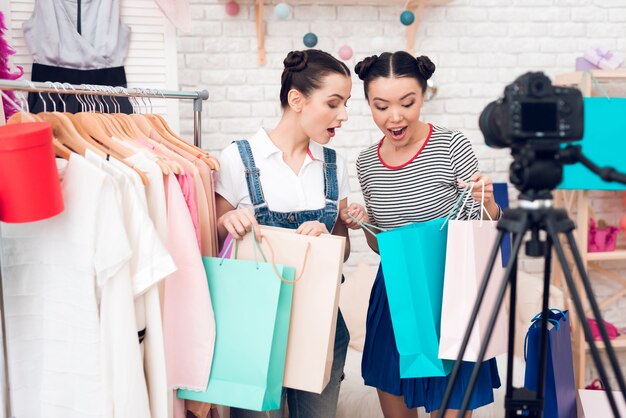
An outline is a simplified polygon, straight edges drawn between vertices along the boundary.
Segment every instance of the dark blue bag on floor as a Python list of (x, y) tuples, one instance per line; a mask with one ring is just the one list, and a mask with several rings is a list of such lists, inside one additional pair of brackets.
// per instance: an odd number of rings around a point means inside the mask
[[(577, 392), (574, 378), (573, 361), (571, 341), (570, 324), (567, 311), (561, 311), (557, 309), (551, 309), (548, 315), (547, 354), (546, 369), (544, 418), (576, 418), (576, 396)], [(542, 314), (540, 313), (533, 318), (526, 337), (525, 352), (526, 361), (525, 380), (524, 387), (530, 390), (537, 391), (537, 379), (539, 364)]]

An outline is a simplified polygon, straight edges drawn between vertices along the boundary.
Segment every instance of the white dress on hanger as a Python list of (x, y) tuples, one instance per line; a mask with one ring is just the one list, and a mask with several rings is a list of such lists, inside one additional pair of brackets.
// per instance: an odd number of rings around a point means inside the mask
[(32, 223), (2, 225), (3, 265), (12, 398), (15, 416), (33, 418), (98, 418), (108, 416), (103, 371), (98, 295), (128, 262), (132, 253), (116, 198), (116, 187), (111, 178), (76, 154), (72, 154), (69, 162), (58, 160), (63, 170), (62, 190), (65, 208), (62, 213), (52, 218)]

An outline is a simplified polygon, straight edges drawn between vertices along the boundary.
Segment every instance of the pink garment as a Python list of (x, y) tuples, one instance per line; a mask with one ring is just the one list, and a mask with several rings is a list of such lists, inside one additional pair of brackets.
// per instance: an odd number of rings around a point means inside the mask
[(160, 142), (160, 146), (165, 147), (193, 165), (195, 169), (193, 170), (198, 207), (198, 214), (201, 239), (201, 251), (202, 255), (212, 257), (216, 255), (217, 251), (217, 227), (213, 176), (212, 171), (206, 163), (196, 156), (184, 150), (179, 148), (164, 140), (154, 139)]
[[(195, 390), (205, 390), (211, 369), (215, 338), (215, 325), (213, 311), (208, 286), (200, 252), (196, 243), (193, 226), (183, 195), (176, 180), (170, 175), (167, 181), (167, 190), (168, 212), (167, 216), (168, 232), (167, 248), (179, 269), (165, 280), (163, 291), (163, 314), (164, 340), (169, 389), (184, 388)], [(180, 410), (175, 407), (175, 416), (179, 417)], [(180, 401), (176, 400), (176, 405), (180, 406)]]
[[(197, 182), (195, 178), (197, 174), (197, 170), (191, 163), (167, 148), (160, 144), (158, 139), (155, 138), (156, 144), (138, 137), (135, 140), (158, 155), (167, 158), (172, 159), (183, 165), (184, 170), (184, 174), (176, 175), (179, 184), (189, 211), (191, 216), (199, 247), (201, 247), (201, 240), (200, 219), (198, 211)], [(150, 135), (154, 136), (156, 131), (152, 131)]]
[(154, 145), (154, 150), (164, 156), (179, 163), (185, 168), (185, 172), (188, 177), (184, 186), (181, 182), (181, 187), (194, 221), (194, 226), (198, 240), (198, 244), (201, 249), (202, 255), (211, 255), (203, 250), (203, 238), (208, 244), (210, 236), (206, 234), (209, 223), (209, 210), (206, 196), (198, 168), (192, 163), (184, 157), (161, 143), (161, 139), (157, 137), (156, 131), (152, 131), (151, 134), (154, 138), (153, 140), (160, 143)]
[(201, 248), (201, 235), (197, 196), (193, 173), (188, 172), (186, 168), (184, 174), (176, 175), (176, 178), (179, 184), (188, 210), (190, 214), (198, 247)]

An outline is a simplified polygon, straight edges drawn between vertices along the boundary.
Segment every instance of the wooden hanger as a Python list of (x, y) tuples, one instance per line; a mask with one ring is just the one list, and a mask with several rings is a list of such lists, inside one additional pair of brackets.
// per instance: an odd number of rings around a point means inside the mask
[(154, 114), (147, 114), (147, 118), (158, 133), (166, 140), (170, 143), (186, 151), (200, 159), (208, 165), (212, 170), (219, 170), (219, 161), (215, 158), (211, 156), (205, 151), (198, 147), (194, 146), (175, 134), (168, 125), (164, 118), (160, 115)]
[[(111, 101), (113, 105), (113, 113), (102, 114), (104, 117), (109, 119), (113, 126), (113, 129), (117, 128), (116, 133), (117, 133), (116, 138), (123, 140), (127, 140), (134, 141), (138, 136), (140, 137), (142, 133), (132, 122), (128, 115), (120, 113), (121, 108), (115, 98), (111, 95)], [(164, 162), (157, 158), (156, 162), (164, 175), (169, 175), (170, 169)], [(118, 93), (117, 88), (111, 87), (102, 87), (102, 90), (113, 94)], [(124, 88), (120, 88), (120, 91), (126, 92)], [(106, 109), (110, 111), (108, 104)]]
[[(141, 134), (136, 138), (139, 138), (146, 142), (150, 143), (153, 148), (155, 148), (160, 144), (152, 138), (154, 129), (144, 114), (132, 114), (128, 116), (133, 122)], [(184, 167), (183, 167), (176, 161), (166, 156), (159, 156), (160, 159), (176, 174), (180, 175), (185, 173)]]
[[(129, 139), (136, 142), (137, 138), (143, 139), (145, 141), (150, 141), (150, 138), (144, 134), (142, 130), (137, 126), (134, 119), (131, 118), (130, 115), (124, 114), (114, 114), (113, 116), (119, 121), (127, 126), (127, 129), (131, 134)], [(154, 161), (160, 166), (161, 170), (164, 175), (169, 175), (170, 171), (172, 171), (176, 174), (180, 174), (185, 171), (178, 165), (170, 165), (163, 157), (159, 157)]]
[[(7, 124), (25, 123), (38, 122), (45, 122), (42, 118), (37, 115), (28, 113), (30, 118), (28, 118), (21, 112), (17, 112), (10, 117), (7, 121)], [(54, 135), (54, 130), (53, 135), (52, 142), (55, 155), (69, 161), (72, 151), (60, 142)]]

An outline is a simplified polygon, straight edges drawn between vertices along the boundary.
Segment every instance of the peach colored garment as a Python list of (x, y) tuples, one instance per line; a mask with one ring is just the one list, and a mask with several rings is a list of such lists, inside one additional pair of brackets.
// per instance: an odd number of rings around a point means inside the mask
[(158, 152), (179, 163), (192, 175), (195, 189), (198, 219), (197, 233), (199, 234), (200, 240), (199, 241), (202, 255), (207, 256), (213, 256), (215, 251), (213, 248), (214, 245), (213, 236), (216, 232), (215, 223), (211, 221), (209, 203), (202, 178), (202, 171), (209, 168), (200, 160), (201, 165), (197, 164), (197, 158), (193, 155), (182, 150), (160, 139), (153, 130), (151, 135), (155, 141), (160, 142), (153, 148)]
[(212, 361), (215, 338), (215, 324), (208, 286), (200, 252), (195, 240), (193, 226), (180, 188), (171, 174), (168, 178), (167, 194), (168, 208), (167, 220), (168, 228), (168, 239), (167, 246), (179, 270), (166, 278), (163, 293), (163, 319), (165, 346), (169, 389), (188, 388), (194, 390), (204, 390), (208, 382)]
[(195, 170), (197, 171), (193, 165), (177, 154), (157, 142), (148, 141), (137, 137), (135, 140), (155, 153), (160, 156), (171, 159), (183, 165), (184, 170), (184, 174), (176, 175), (178, 181), (191, 216), (195, 232), (197, 237), (198, 245), (201, 246), (201, 239), (199, 214), (198, 205), (198, 192)]
[(217, 232), (217, 227), (215, 201), (213, 175), (212, 169), (206, 163), (196, 156), (171, 144), (163, 142), (162, 145), (177, 153), (193, 164), (198, 170), (200, 178), (200, 185), (204, 190), (204, 194), (206, 198), (206, 212), (204, 208), (204, 202), (201, 202), (202, 191), (197, 192), (200, 223), (201, 239), (201, 251), (203, 256), (214, 256), (218, 253)]

